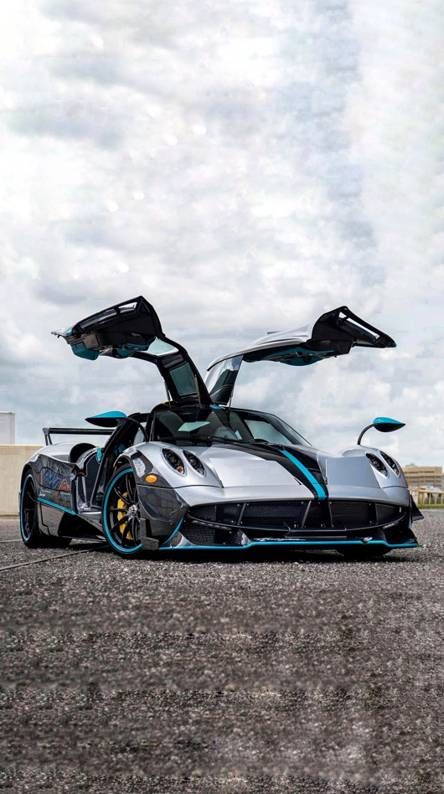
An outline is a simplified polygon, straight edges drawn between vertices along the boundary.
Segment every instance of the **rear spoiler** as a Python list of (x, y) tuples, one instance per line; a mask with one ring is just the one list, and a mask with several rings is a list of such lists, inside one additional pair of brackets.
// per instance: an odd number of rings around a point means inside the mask
[(109, 435), (113, 432), (114, 428), (105, 429), (81, 428), (59, 427), (43, 427), (43, 432), (46, 446), (52, 445), (52, 435)]

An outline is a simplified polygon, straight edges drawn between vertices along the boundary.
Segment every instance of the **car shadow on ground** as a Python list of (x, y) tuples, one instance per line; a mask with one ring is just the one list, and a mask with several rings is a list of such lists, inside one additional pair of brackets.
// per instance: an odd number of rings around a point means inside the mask
[(171, 560), (176, 564), (189, 562), (202, 564), (206, 563), (231, 564), (239, 565), (253, 562), (257, 564), (275, 562), (290, 564), (342, 564), (349, 565), (353, 563), (368, 564), (396, 564), (408, 562), (419, 562), (410, 556), (384, 556), (380, 558), (366, 560), (346, 559), (341, 554), (334, 551), (326, 550), (321, 552), (315, 551), (297, 551), (266, 549), (253, 549), (241, 551), (233, 550), (228, 551), (218, 550), (212, 551), (211, 549), (202, 551), (192, 549), (180, 551), (161, 551), (149, 555), (151, 559)]

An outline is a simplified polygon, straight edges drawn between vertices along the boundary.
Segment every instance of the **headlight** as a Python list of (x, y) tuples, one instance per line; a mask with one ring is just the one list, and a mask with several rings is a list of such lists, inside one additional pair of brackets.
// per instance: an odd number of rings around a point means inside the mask
[(162, 451), (163, 456), (167, 462), (177, 473), (181, 474), (185, 474), (185, 465), (181, 457), (177, 453), (170, 449), (164, 448)]
[(184, 455), (194, 470), (195, 469), (200, 475), (205, 476), (205, 469), (199, 458), (191, 452), (185, 449)]
[(398, 465), (395, 460), (394, 460), (386, 453), (382, 451), (380, 453), (381, 455), (390, 467), (395, 473), (398, 477), (400, 474), (400, 470)]
[(378, 471), (386, 476), (387, 476), (388, 472), (387, 468), (381, 460), (376, 456), (370, 453), (365, 453), (370, 462), (373, 467)]

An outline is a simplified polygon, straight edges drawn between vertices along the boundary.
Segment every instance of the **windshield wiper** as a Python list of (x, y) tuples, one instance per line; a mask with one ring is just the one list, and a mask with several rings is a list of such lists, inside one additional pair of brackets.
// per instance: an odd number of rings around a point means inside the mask
[(268, 447), (273, 446), (271, 443), (265, 440), (245, 439), (231, 439), (224, 437), (215, 437), (214, 436), (207, 438), (207, 442), (219, 442), (228, 444), (247, 445), (265, 446)]
[(248, 442), (237, 438), (233, 439), (226, 437), (210, 436), (205, 439), (205, 441), (212, 443), (210, 442), (217, 442), (233, 444), (243, 444), (248, 443)]

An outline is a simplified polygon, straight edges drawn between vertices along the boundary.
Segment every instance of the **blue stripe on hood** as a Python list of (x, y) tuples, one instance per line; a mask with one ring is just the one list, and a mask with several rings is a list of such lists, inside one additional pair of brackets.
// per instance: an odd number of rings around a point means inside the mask
[(319, 499), (327, 499), (327, 494), (324, 488), (317, 480), (305, 465), (298, 460), (293, 454), (284, 449), (279, 450), (294, 464), (310, 483)]

